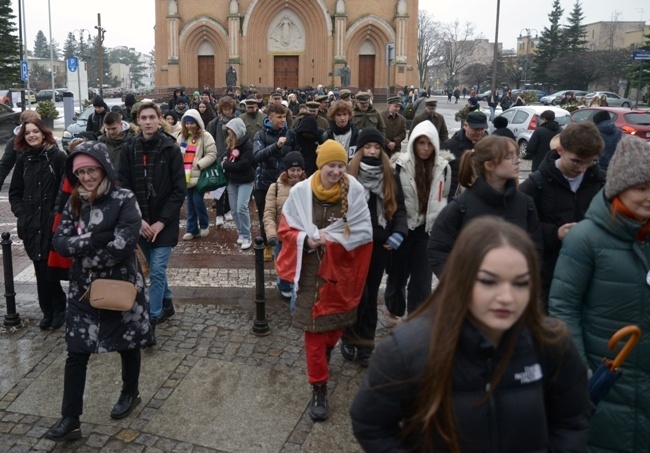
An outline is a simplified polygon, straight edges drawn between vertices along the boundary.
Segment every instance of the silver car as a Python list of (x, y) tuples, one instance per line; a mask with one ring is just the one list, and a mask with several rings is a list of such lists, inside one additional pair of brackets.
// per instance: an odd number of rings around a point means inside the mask
[(625, 107), (630, 108), (632, 104), (632, 101), (617, 94), (612, 92), (602, 91), (598, 91), (594, 92), (586, 93), (587, 103), (595, 96), (599, 98), (605, 94), (608, 106), (615, 107)]
[(587, 94), (585, 91), (577, 90), (563, 90), (540, 98), (540, 102), (545, 105), (559, 105), (565, 93), (575, 93), (577, 99), (579, 99)]
[[(527, 105), (529, 106), (512, 107), (498, 116), (508, 119), (508, 124), (507, 128), (513, 132), (520, 150), (520, 156), (525, 159), (528, 142), (534, 131), (542, 124), (540, 117), (541, 113), (547, 110), (552, 110), (555, 114), (555, 120), (562, 127), (571, 122), (571, 117), (568, 111), (559, 107), (535, 105)], [(489, 130), (490, 133), (494, 131), (494, 126), (490, 123)]]

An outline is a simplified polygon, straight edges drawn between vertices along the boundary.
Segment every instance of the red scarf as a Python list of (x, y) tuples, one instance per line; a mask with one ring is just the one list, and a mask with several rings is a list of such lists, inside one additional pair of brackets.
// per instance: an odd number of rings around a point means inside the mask
[(642, 242), (647, 238), (650, 233), (650, 221), (647, 219), (640, 219), (621, 201), (619, 196), (617, 196), (611, 201), (612, 210), (614, 214), (620, 214), (626, 217), (635, 221), (642, 222), (646, 221), (639, 230), (637, 234), (637, 240)]

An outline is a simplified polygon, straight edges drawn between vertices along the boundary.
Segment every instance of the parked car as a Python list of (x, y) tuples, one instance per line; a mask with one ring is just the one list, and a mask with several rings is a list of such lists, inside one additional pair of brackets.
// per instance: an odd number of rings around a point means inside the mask
[[(555, 113), (555, 120), (559, 123), (561, 127), (571, 122), (571, 117), (568, 111), (559, 107), (549, 107), (538, 105), (527, 105), (529, 106), (512, 107), (504, 112), (500, 116), (508, 120), (508, 127), (514, 134), (520, 150), (520, 154), (522, 158), (526, 158), (526, 152), (528, 143), (532, 134), (541, 123), (540, 114), (548, 109)], [(494, 130), (494, 126), (490, 124), (489, 129), (490, 133)]]
[[(487, 90), (482, 93), (476, 95), (479, 101), (485, 101), (487, 102), (489, 97), (491, 94), (491, 90)], [(497, 94), (500, 99), (503, 94), (503, 90), (499, 89), (497, 89)]]
[(89, 105), (79, 116), (73, 118), (73, 122), (67, 127), (63, 133), (62, 138), (62, 144), (63, 148), (67, 153), (69, 150), (69, 145), (72, 140), (76, 137), (78, 137), (78, 134), (86, 130), (87, 122), (90, 114), (94, 112), (94, 108), (93, 105)]
[(588, 102), (595, 96), (599, 98), (603, 95), (605, 95), (607, 100), (608, 106), (613, 107), (631, 107), (632, 103), (630, 99), (622, 97), (617, 94), (612, 92), (602, 91), (597, 91), (585, 94)]
[(562, 98), (565, 93), (575, 93), (577, 100), (584, 96), (586, 96), (587, 92), (580, 90), (563, 90), (557, 92), (550, 95), (544, 96), (540, 98), (540, 102), (545, 105), (559, 105)]
[(514, 99), (518, 93), (533, 93), (536, 95), (538, 103), (539, 102), (541, 102), (541, 98), (549, 95), (545, 92), (540, 90), (531, 89), (519, 90), (514, 89), (516, 90), (512, 90), (512, 98)]
[[(48, 89), (44, 90), (40, 90), (36, 95), (36, 101), (38, 102), (46, 100), (51, 100), (52, 98), (52, 90)], [(58, 102), (62, 101), (63, 96), (63, 92), (59, 92), (59, 91), (55, 89), (55, 101)]]
[(607, 111), (617, 127), (625, 133), (645, 139), (646, 141), (650, 141), (650, 113), (643, 110), (638, 110), (621, 107), (590, 107), (573, 111), (570, 118), (573, 122), (592, 121), (593, 116), (599, 111), (603, 110)]
[(13, 131), (20, 123), (20, 112), (14, 112), (12, 108), (5, 104), (0, 103), (0, 144), (5, 142), (12, 137)]
[[(27, 104), (36, 104), (36, 92), (32, 90), (27, 91), (26, 89), (25, 91), (25, 100)], [(21, 107), (22, 106), (20, 100), (16, 105), (17, 107)], [(28, 98), (29, 95), (29, 100)]]

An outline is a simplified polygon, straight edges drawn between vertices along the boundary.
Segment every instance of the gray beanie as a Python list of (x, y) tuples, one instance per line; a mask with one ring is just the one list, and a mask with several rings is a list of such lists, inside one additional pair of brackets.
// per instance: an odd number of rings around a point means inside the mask
[(611, 200), (622, 192), (630, 188), (639, 184), (650, 182), (650, 143), (637, 137), (624, 134), (617, 146), (615, 152), (608, 166), (605, 188), (605, 195), (608, 200)]

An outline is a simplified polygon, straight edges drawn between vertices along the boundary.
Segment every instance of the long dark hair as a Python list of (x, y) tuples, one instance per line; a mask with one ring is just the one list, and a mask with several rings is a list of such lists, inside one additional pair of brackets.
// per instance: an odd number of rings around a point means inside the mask
[[(382, 161), (383, 185), (384, 217), (385, 215), (386, 220), (391, 220), (397, 209), (397, 185), (390, 162), (390, 160), (383, 148), (383, 144), (379, 143), (382, 147), (382, 151), (380, 154), (380, 158)], [(360, 163), (363, 156), (363, 148), (359, 148), (349, 163), (348, 168), (348, 173), (351, 175), (356, 177), (359, 173), (360, 169)]]
[(462, 326), (467, 318), (475, 280), (482, 262), (489, 251), (502, 246), (509, 246), (521, 252), (527, 261), (530, 278), (530, 299), (522, 315), (513, 328), (514, 332), (505, 348), (505, 354), (498, 364), (488, 390), (479, 404), (484, 403), (497, 387), (510, 359), (521, 330), (526, 326), (542, 349), (565, 341), (568, 334), (565, 324), (555, 320), (551, 321), (543, 315), (539, 297), (540, 281), (537, 253), (533, 242), (524, 230), (500, 218), (485, 216), (473, 220), (463, 229), (456, 242), (459, 246), (453, 248), (437, 288), (416, 312), (414, 316), (433, 315), (427, 368), (419, 378), (421, 385), (417, 400), (417, 408), (405, 426), (404, 435), (423, 435), (423, 451), (433, 451), (435, 438), (441, 438), (451, 452), (461, 452), (453, 406), (452, 383), (452, 371)]
[(25, 137), (26, 124), (33, 124), (39, 129), (44, 136), (43, 143), (46, 147), (51, 146), (56, 144), (56, 139), (54, 138), (52, 130), (48, 128), (40, 118), (33, 117), (28, 119), (22, 124), (18, 133), (14, 139), (14, 148), (19, 151), (27, 151), (30, 147), (27, 143)]

